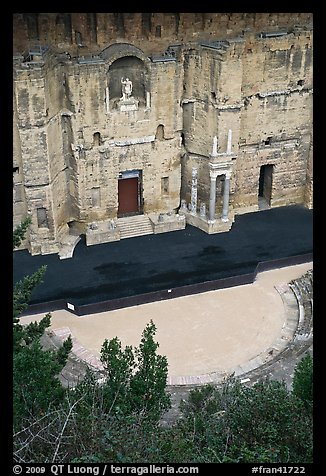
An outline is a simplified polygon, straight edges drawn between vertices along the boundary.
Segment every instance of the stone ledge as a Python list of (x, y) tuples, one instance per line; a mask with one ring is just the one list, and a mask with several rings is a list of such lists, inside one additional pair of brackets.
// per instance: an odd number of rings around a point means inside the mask
[(200, 229), (206, 233), (209, 234), (221, 233), (226, 232), (230, 230), (233, 224), (234, 220), (234, 213), (230, 211), (228, 221), (224, 221), (220, 218), (216, 219), (212, 221), (209, 220), (205, 217), (203, 217), (198, 214), (194, 214), (186, 210), (180, 209), (179, 213), (185, 216), (186, 223)]
[(156, 234), (175, 231), (182, 230), (185, 228), (186, 224), (185, 216), (177, 214), (170, 215), (166, 214), (160, 214), (158, 215), (150, 215), (149, 218), (151, 222), (153, 229), (153, 233)]
[(97, 222), (93, 223), (93, 228), (89, 225), (86, 231), (86, 246), (94, 245), (111, 242), (118, 241), (121, 239), (120, 232), (115, 223), (113, 226), (112, 220), (105, 220), (107, 221)]
[(76, 246), (81, 239), (81, 237), (79, 236), (69, 235), (63, 239), (61, 243), (61, 247), (59, 253), (59, 258), (60, 260), (65, 259), (72, 258), (74, 250)]

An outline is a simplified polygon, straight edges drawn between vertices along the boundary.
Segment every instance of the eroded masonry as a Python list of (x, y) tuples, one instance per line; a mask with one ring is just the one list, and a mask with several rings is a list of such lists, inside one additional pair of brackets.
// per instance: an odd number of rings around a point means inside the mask
[(208, 233), (228, 232), (236, 215), (289, 204), (303, 204), (312, 209), (312, 14), (306, 13), (61, 13), (16, 13), (14, 17), (14, 226), (29, 214), (33, 223), (22, 246), (34, 254), (59, 253), (62, 258), (71, 256), (71, 251), (81, 235), (85, 233), (87, 245), (119, 240), (128, 236), (179, 230), (190, 224)]

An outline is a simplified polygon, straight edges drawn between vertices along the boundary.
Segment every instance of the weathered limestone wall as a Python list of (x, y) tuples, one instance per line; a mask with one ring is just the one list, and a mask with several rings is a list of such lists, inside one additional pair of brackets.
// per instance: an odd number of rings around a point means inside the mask
[[(310, 133), (312, 126), (312, 65), (311, 61), (312, 41), (311, 31), (299, 31), (295, 33), (277, 38), (256, 38), (252, 35), (247, 34), (241, 39), (229, 43), (223, 54), (212, 51), (210, 67), (214, 72), (215, 83), (207, 80), (210, 76), (209, 61), (207, 66), (203, 59), (207, 54), (198, 49), (191, 51), (185, 59), (185, 76), (188, 80), (188, 86), (183, 97), (185, 144), (189, 154), (195, 156), (190, 160), (183, 161), (183, 197), (188, 203), (191, 184), (191, 170), (195, 165), (198, 169), (198, 198), (208, 204), (209, 179), (207, 169), (212, 145), (213, 135), (217, 136), (219, 153), (227, 150), (228, 129), (232, 129), (232, 152), (234, 156), (232, 170), (230, 203), (237, 213), (257, 209), (259, 179), (261, 166), (270, 164), (274, 166), (273, 175), (271, 205), (278, 206), (295, 203), (310, 203), (312, 186), (307, 186), (307, 181), (311, 183), (312, 172), (307, 173), (309, 151), (311, 142)], [(206, 158), (200, 158), (203, 154)]]
[(244, 30), (249, 28), (253, 31), (272, 31), (293, 28), (294, 25), (305, 26), (312, 23), (312, 13), (175, 13), (156, 13), (17, 13), (13, 14), (14, 47), (14, 54), (21, 54), (29, 43), (38, 38), (42, 43), (56, 45), (57, 49), (75, 54), (101, 49), (113, 42), (121, 42), (128, 41), (142, 49), (147, 53), (160, 53), (171, 43), (184, 43), (195, 40), (224, 39), (233, 38), (241, 34)]
[[(21, 144), (17, 120), (17, 106), (16, 97), (14, 91), (13, 100), (13, 226), (14, 228), (21, 223), (23, 219), (27, 216), (27, 206), (25, 190)], [(21, 248), (25, 248), (28, 246), (29, 238), (29, 233), (27, 233), (25, 240), (21, 243)]]
[[(161, 209), (168, 211), (179, 206), (180, 173), (179, 149), (180, 134), (176, 134), (175, 130), (181, 130), (181, 108), (174, 99), (178, 94), (178, 83), (175, 79), (176, 75), (176, 63), (153, 64), (151, 76), (151, 108), (141, 108), (136, 111), (124, 112), (114, 109), (107, 110), (105, 97), (108, 80), (105, 65), (79, 65), (78, 74), (69, 74), (71, 99), (77, 114), (72, 119), (75, 141), (75, 145), (81, 144), (83, 149), (78, 160), (79, 187), (81, 220), (92, 219), (116, 218), (118, 204), (117, 200), (119, 172), (130, 170), (143, 170), (143, 194), (145, 211), (149, 213)], [(164, 200), (164, 205), (161, 196), (161, 176), (169, 176), (170, 193)], [(94, 210), (91, 199), (92, 189), (100, 187), (100, 204)], [(164, 136), (162, 140), (154, 138), (159, 125), (164, 126)], [(96, 133), (100, 133), (100, 145), (94, 145), (94, 137)]]
[[(107, 94), (110, 77), (110, 69), (107, 63), (83, 64), (68, 61), (63, 63), (51, 56), (42, 69), (34, 65), (27, 71), (18, 67), (15, 88), (18, 99), (20, 136), (16, 140), (17, 150), (22, 149), (28, 209), (34, 214), (31, 229), (33, 240), (33, 253), (57, 251), (61, 238), (69, 232), (68, 222), (78, 222), (85, 225), (93, 221), (117, 217), (118, 205), (118, 185), (119, 173), (130, 170), (140, 170), (142, 177), (142, 195), (145, 213), (160, 212), (166, 213), (177, 209), (180, 204), (181, 167), (180, 160), (180, 138), (182, 127), (182, 109), (178, 100), (182, 87), (182, 78), (179, 73), (180, 67), (175, 61), (153, 63), (146, 66), (150, 68), (149, 98), (137, 111), (123, 112), (109, 104)], [(47, 226), (40, 228), (36, 208), (46, 208)], [(162, 189), (162, 179), (167, 180), (167, 190)], [(26, 210), (24, 210), (14, 218), (18, 221)]]
[(308, 158), (307, 169), (306, 181), (305, 200), (305, 204), (309, 209), (313, 208), (313, 141), (312, 134), (310, 140), (310, 145)]
[[(32, 76), (29, 71), (22, 71), (17, 74), (15, 83), (16, 87), (15, 93), (17, 112), (17, 125), (19, 130), (20, 150), (26, 198), (26, 206), (27, 212), (32, 216), (32, 223), (30, 231), (31, 250), (34, 252), (41, 252), (41, 242), (44, 249), (50, 246), (54, 239), (53, 214), (51, 190), (49, 188), (50, 179), (49, 175), (48, 148), (47, 135), (44, 122), (45, 112), (44, 79), (38, 69)], [(46, 217), (49, 227), (42, 227), (38, 228), (38, 209), (47, 208)], [(35, 243), (35, 239), (36, 229), (37, 231), (39, 243)]]
[(197, 168), (198, 199), (197, 207), (199, 211), (200, 203), (204, 203), (208, 204), (209, 200), (209, 188), (210, 182), (209, 171), (206, 158), (193, 155), (188, 156), (186, 153), (182, 160), (182, 189), (181, 195), (188, 205), (191, 203), (191, 195), (192, 173), (192, 169)]
[(234, 208), (256, 205), (260, 166), (268, 164), (274, 164), (272, 199), (271, 204), (274, 206), (295, 203), (304, 203), (307, 164), (310, 139), (309, 132), (312, 127), (312, 70), (311, 55), (312, 43), (311, 32), (300, 33), (273, 39), (260, 39), (254, 44), (250, 43), (250, 47), (243, 59), (244, 70), (243, 94), (244, 106), (241, 112), (240, 153), (236, 163), (236, 191), (233, 197)]
[[(33, 38), (51, 46), (49, 51), (33, 58), (15, 56), (14, 96), (14, 225), (29, 213), (32, 217), (30, 236), (24, 243), (34, 254), (56, 252), (73, 225), (84, 231), (90, 222), (117, 218), (119, 173), (135, 170), (140, 171), (144, 214), (176, 212), (182, 199), (191, 202), (192, 167), (198, 170), (198, 209), (203, 202), (208, 210), (210, 195), (210, 165), (213, 139), (216, 135), (218, 155), (227, 152), (228, 131), (232, 130), (232, 151), (227, 157), (231, 171), (230, 208), (237, 213), (258, 210), (258, 193), (260, 170), (263, 165), (274, 165), (270, 206), (303, 203), (312, 208), (312, 43), (311, 14), (204, 14), (190, 13), (116, 14), (102, 13), (42, 14), (14, 14), (15, 54), (21, 55)], [(133, 83), (133, 96), (139, 107), (125, 112), (120, 109), (121, 77), (129, 77)], [(224, 174), (216, 178), (216, 213), (222, 212)], [(293, 31), (282, 36), (264, 37), (258, 33), (283, 30)]]

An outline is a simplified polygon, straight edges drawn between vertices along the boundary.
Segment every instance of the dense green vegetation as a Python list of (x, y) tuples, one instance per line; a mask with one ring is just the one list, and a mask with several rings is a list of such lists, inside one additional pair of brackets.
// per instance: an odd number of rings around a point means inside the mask
[(307, 409), (312, 411), (313, 403), (313, 359), (308, 353), (298, 364), (296, 368), (294, 373), (293, 384), (293, 393), (303, 402)]
[[(51, 315), (47, 315), (38, 323), (21, 326), (19, 316), (25, 307), (33, 289), (42, 279), (44, 268), (16, 285), (14, 292), (14, 322), (13, 327), (14, 349), (14, 461), (19, 462), (118, 462), (122, 463), (249, 462), (303, 463), (312, 461), (312, 359), (308, 356), (301, 360), (296, 368), (292, 392), (281, 382), (265, 380), (249, 387), (242, 385), (238, 379), (230, 378), (218, 387), (208, 385), (192, 391), (187, 401), (181, 404), (181, 417), (173, 426), (167, 427), (160, 424), (162, 416), (170, 406), (170, 397), (166, 388), (168, 365), (166, 358), (157, 354), (158, 344), (154, 339), (156, 328), (152, 320), (145, 328), (138, 348), (127, 347), (123, 349), (118, 338), (104, 341), (101, 351), (104, 372), (100, 375), (88, 370), (84, 379), (74, 388), (63, 388), (58, 377), (66, 363), (72, 346), (71, 339), (67, 340), (58, 351), (43, 350), (40, 339), (51, 323)], [(24, 227), (15, 235), (17, 247), (26, 229)]]
[[(40, 341), (45, 329), (49, 327), (51, 322), (51, 315), (46, 315), (39, 323), (33, 322), (26, 326), (22, 326), (19, 321), (19, 316), (26, 308), (33, 290), (41, 281), (47, 268), (43, 267), (32, 275), (26, 277), (15, 285), (13, 295), (13, 410), (14, 430), (19, 430), (29, 425), (31, 419), (47, 413), (51, 407), (59, 404), (62, 400), (65, 392), (57, 377), (64, 366), (72, 346), (70, 337), (57, 352), (43, 350)], [(30, 223), (30, 219), (28, 218), (14, 231), (13, 248), (19, 246)]]

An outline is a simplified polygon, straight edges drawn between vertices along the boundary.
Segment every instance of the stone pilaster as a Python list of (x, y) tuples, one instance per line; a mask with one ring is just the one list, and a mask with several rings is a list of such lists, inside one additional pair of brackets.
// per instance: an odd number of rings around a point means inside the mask
[(226, 172), (225, 177), (224, 187), (223, 202), (222, 217), (222, 221), (226, 222), (229, 220), (228, 215), (229, 205), (230, 185), (230, 180), (231, 172)]
[(197, 168), (193, 167), (192, 170), (192, 178), (191, 197), (191, 213), (192, 213), (196, 214), (197, 210), (197, 189), (198, 173)]
[(216, 179), (217, 175), (216, 171), (214, 171), (210, 170), (210, 192), (209, 211), (209, 220), (213, 221), (215, 218), (216, 197)]

